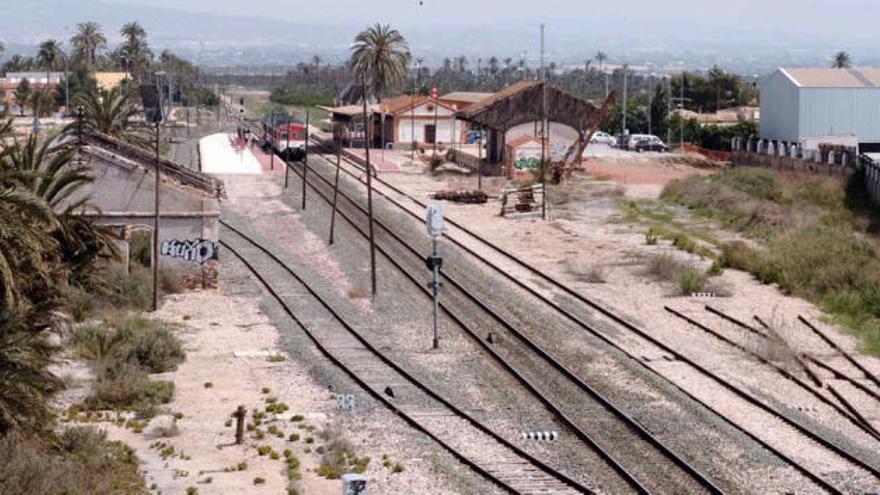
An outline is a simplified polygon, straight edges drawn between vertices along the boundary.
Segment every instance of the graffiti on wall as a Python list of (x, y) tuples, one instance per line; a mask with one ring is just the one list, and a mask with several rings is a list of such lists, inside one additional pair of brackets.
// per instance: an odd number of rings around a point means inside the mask
[(515, 161), (514, 167), (519, 170), (534, 170), (539, 168), (540, 164), (540, 158), (532, 157), (521, 157)]
[(180, 240), (175, 239), (162, 241), (160, 252), (162, 256), (169, 256), (191, 262), (202, 264), (210, 260), (218, 260), (218, 249), (216, 243), (210, 240), (204, 239)]

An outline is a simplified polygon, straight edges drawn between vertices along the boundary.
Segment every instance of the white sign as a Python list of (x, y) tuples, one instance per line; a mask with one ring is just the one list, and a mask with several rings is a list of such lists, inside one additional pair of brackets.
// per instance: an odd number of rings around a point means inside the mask
[(440, 236), (443, 232), (443, 209), (441, 203), (432, 203), (428, 205), (426, 213), (426, 223), (428, 234), (432, 236)]

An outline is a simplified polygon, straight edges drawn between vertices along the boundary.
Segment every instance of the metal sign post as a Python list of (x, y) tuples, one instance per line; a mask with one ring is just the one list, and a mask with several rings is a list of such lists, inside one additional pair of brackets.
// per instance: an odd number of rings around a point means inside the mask
[(426, 264), (429, 270), (433, 271), (433, 282), (428, 284), (433, 291), (434, 305), (433, 340), (433, 349), (439, 349), (439, 336), (438, 332), (439, 326), (439, 297), (441, 285), (440, 278), (440, 270), (442, 266), (442, 259), (439, 255), (439, 245), (443, 232), (443, 209), (441, 204), (437, 203), (432, 203), (427, 207), (426, 220), (427, 230), (432, 239), (432, 255), (427, 258)]

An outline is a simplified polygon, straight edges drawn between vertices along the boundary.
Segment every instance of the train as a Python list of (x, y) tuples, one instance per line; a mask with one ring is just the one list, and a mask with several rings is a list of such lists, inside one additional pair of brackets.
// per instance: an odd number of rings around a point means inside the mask
[(302, 159), (306, 152), (306, 134), (307, 130), (306, 125), (282, 115), (265, 116), (262, 122), (263, 133), (261, 145), (265, 152), (273, 151), (286, 160), (295, 160)]

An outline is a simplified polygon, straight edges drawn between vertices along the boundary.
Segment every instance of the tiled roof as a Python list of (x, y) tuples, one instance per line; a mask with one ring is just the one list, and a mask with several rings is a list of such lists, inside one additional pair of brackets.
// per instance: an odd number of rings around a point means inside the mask
[(440, 97), (441, 100), (449, 100), (473, 103), (477, 103), (487, 98), (491, 97), (494, 93), (470, 92), (452, 92)]

